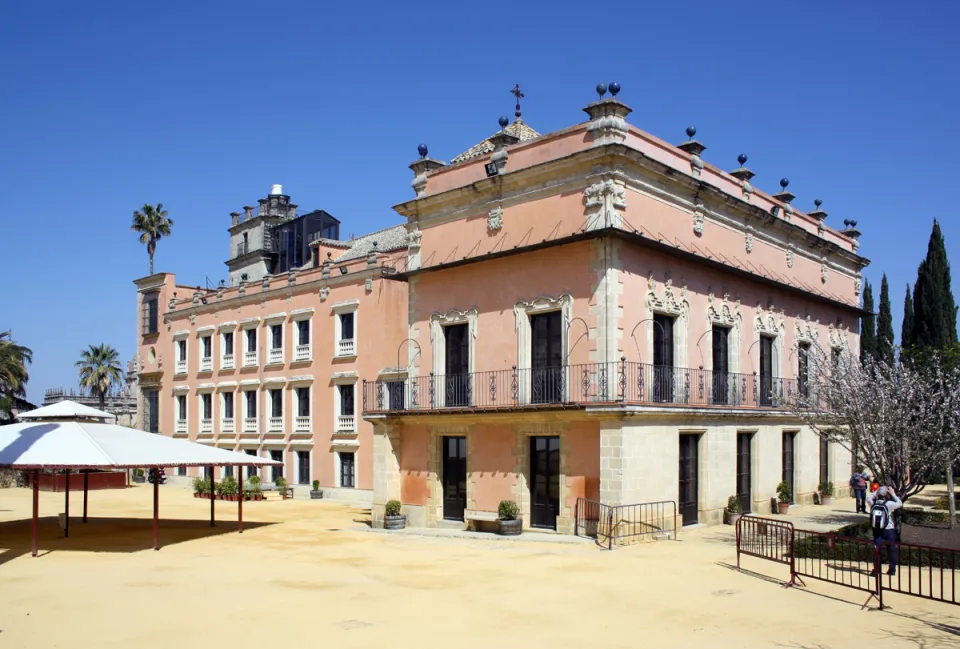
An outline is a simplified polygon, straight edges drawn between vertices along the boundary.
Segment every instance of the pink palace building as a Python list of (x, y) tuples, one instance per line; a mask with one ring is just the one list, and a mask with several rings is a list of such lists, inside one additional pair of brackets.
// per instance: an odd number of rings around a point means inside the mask
[(173, 274), (161, 273), (138, 279), (140, 420), (144, 429), (285, 461), (282, 473), (292, 485), (319, 481), (325, 497), (372, 504), (374, 525), (381, 525), (386, 501), (400, 499), (410, 526), (463, 526), (493, 519), (501, 499), (519, 503), (525, 527), (571, 533), (579, 497), (612, 505), (675, 500), (682, 524), (719, 522), (729, 497), (736, 496), (747, 511), (769, 512), (779, 482), (791, 483), (795, 502), (811, 502), (821, 481), (843, 482), (850, 469), (850, 453), (823, 441), (782, 405), (805, 388), (810, 354), (858, 353), (861, 271), (869, 262), (858, 254), (858, 231), (850, 220), (842, 232), (828, 226), (819, 201), (810, 213), (794, 207), (786, 178), (772, 196), (754, 187), (745, 154), (730, 172), (707, 163), (693, 127), (680, 145), (670, 144), (634, 127), (615, 83), (585, 108), (586, 121), (541, 136), (520, 118), (500, 120), (500, 131), (446, 163), (431, 157), (425, 144), (412, 165), (414, 198), (395, 206), (403, 224), (349, 241), (339, 240), (339, 222), (324, 211), (301, 213), (277, 184), (269, 196), (231, 216), (229, 284), (212, 291), (177, 284)]

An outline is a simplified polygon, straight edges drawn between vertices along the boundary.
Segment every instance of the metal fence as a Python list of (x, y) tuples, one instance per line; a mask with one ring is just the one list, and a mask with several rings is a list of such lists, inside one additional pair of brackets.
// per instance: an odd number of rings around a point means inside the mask
[[(738, 569), (741, 562), (741, 554), (790, 565), (790, 579), (785, 586), (803, 583), (804, 576), (870, 593), (864, 607), (875, 597), (880, 609), (884, 608), (883, 597), (885, 591), (960, 605), (957, 589), (960, 566), (960, 551), (914, 544), (883, 542), (879, 547), (871, 540), (813, 531), (796, 529), (788, 522), (745, 515), (738, 520), (736, 533)], [(895, 574), (889, 573), (895, 566)]]
[(582, 364), (548, 368), (520, 368), (470, 373), (420, 376), (400, 379), (363, 382), (363, 411), (367, 413), (451, 409), (501, 409), (525, 407), (540, 407), (619, 402), (755, 408), (779, 408), (796, 395), (797, 381), (793, 379), (644, 364), (622, 360), (618, 362)]
[(596, 538), (598, 544), (611, 549), (616, 545), (624, 545), (631, 539), (644, 537), (677, 539), (677, 509), (675, 501), (661, 501), (613, 506), (582, 498), (578, 498), (576, 505), (574, 534)]

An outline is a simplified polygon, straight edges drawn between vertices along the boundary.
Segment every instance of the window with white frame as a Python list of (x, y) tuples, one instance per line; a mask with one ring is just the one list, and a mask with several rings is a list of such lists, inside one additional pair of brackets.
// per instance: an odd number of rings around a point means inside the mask
[(309, 318), (296, 321), (296, 343), (294, 357), (294, 361), (307, 361), (311, 359), (311, 322)]
[(243, 366), (253, 366), (257, 365), (257, 329), (254, 327), (244, 329), (244, 357)]
[(257, 390), (244, 390), (245, 407), (244, 416), (244, 432), (257, 432)]
[(187, 396), (184, 394), (177, 394), (176, 397), (177, 410), (176, 431), (178, 433), (187, 433)]
[(298, 387), (294, 389), (297, 402), (297, 412), (295, 420), (295, 432), (309, 432), (311, 429), (311, 388), (307, 386), (303, 387)]
[(212, 335), (205, 335), (200, 338), (201, 357), (200, 360), (200, 371), (208, 372), (213, 370), (212, 355)]
[(339, 468), (339, 486), (343, 488), (355, 488), (356, 480), (356, 472), (355, 453), (351, 451), (340, 451), (337, 453)]
[(221, 332), (221, 369), (233, 369), (235, 365), (234, 355), (235, 351), (234, 332), (233, 330)]
[(175, 341), (176, 355), (176, 366), (175, 370), (176, 374), (185, 374), (187, 371), (187, 340), (184, 338), (180, 338)]
[(200, 419), (200, 433), (212, 433), (213, 428), (212, 417), (212, 394), (209, 392), (200, 393), (201, 408)]
[(270, 409), (270, 414), (268, 424), (268, 430), (276, 432), (283, 430), (283, 390), (278, 388), (276, 389), (269, 389), (267, 391)]
[(353, 301), (333, 306), (335, 316), (335, 355), (339, 357), (348, 357), (357, 355), (357, 325), (356, 314), (358, 301)]
[(336, 385), (337, 390), (336, 392), (337, 400), (337, 412), (336, 431), (351, 431), (355, 430), (355, 400), (354, 398), (355, 386), (354, 382)]
[(234, 406), (234, 392), (230, 391), (225, 391), (221, 393), (221, 411), (222, 415), (221, 424), (221, 433), (235, 433)]
[(282, 364), (284, 360), (283, 347), (283, 327), (282, 323), (277, 323), (268, 325), (269, 340), (268, 359), (268, 364)]

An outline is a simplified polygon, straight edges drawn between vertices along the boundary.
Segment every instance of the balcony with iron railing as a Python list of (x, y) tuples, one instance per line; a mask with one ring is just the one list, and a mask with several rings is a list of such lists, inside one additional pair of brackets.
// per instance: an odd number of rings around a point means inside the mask
[(512, 369), (451, 375), (431, 375), (392, 380), (363, 381), (363, 414), (465, 410), (504, 410), (528, 408), (580, 407), (597, 404), (653, 405), (660, 407), (699, 407), (719, 409), (782, 409), (785, 403), (797, 395), (798, 381), (794, 379), (645, 364), (623, 361), (531, 369)]

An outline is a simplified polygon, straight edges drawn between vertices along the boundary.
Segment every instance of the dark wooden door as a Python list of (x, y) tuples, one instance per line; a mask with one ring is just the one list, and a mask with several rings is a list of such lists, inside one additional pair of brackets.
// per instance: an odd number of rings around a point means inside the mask
[[(283, 465), (271, 466), (272, 476), (272, 481), (275, 482), (278, 478), (283, 476)], [(270, 450), (270, 456), (273, 461), (282, 462), (283, 460), (283, 452), (280, 450)]]
[(798, 348), (798, 388), (801, 396), (805, 397), (809, 396), (808, 382), (809, 376), (809, 365), (810, 343), (799, 343)]
[(302, 485), (311, 484), (310, 469), (310, 455), (309, 451), (297, 451), (298, 467), (298, 483)]
[(773, 338), (768, 336), (761, 336), (760, 341), (760, 376), (759, 397), (760, 405), (767, 406), (772, 405), (773, 379), (773, 355), (774, 351), (773, 342)]
[(819, 482), (822, 484), (829, 481), (829, 443), (826, 438), (820, 437), (819, 462)]
[(679, 435), (679, 512), (682, 516), (684, 525), (694, 524), (698, 522), (698, 448), (699, 436), (690, 434)]
[(558, 311), (531, 316), (530, 321), (532, 336), (532, 362), (531, 391), (533, 403), (556, 403), (562, 401), (563, 393), (563, 377), (562, 326), (561, 313)]
[(795, 432), (784, 432), (782, 435), (782, 480), (788, 483), (791, 489), (792, 498), (791, 503), (795, 500), (794, 466)]
[(560, 509), (560, 489), (559, 484), (560, 464), (559, 437), (552, 436), (548, 437), (530, 437), (531, 470), (530, 475), (531, 509), (531, 526), (556, 529), (556, 522)]
[(344, 488), (355, 488), (355, 454), (352, 452), (339, 452), (340, 468), (340, 486)]
[(466, 508), (467, 496), (466, 490), (467, 486), (466, 443), (466, 437), (443, 437), (442, 485), (443, 489), (443, 519), (464, 521), (464, 512)]
[(730, 329), (714, 326), (712, 330), (712, 360), (713, 364), (712, 381), (712, 404), (727, 404), (729, 391), (729, 351), (728, 342)]
[(654, 391), (654, 402), (674, 402), (674, 342), (673, 337), (674, 317), (658, 314), (654, 318), (654, 347), (653, 351)]
[(751, 513), (751, 446), (753, 433), (737, 433), (737, 470), (736, 481), (737, 497), (744, 513)]
[(461, 324), (444, 327), (446, 356), (445, 365), (445, 405), (456, 407), (470, 406), (471, 402), (471, 377), (469, 373), (470, 360), (469, 355), (469, 324)]

